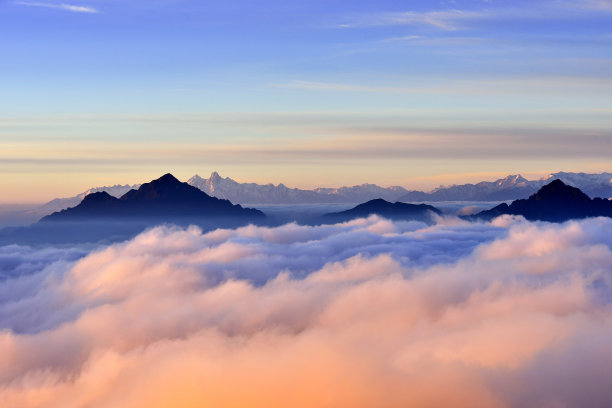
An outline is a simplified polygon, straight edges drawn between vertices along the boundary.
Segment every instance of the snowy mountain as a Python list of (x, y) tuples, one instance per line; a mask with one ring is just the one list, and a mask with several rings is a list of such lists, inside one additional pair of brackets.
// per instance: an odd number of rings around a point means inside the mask
[(275, 185), (271, 184), (239, 183), (229, 178), (224, 178), (214, 171), (209, 178), (205, 179), (197, 175), (189, 179), (187, 183), (214, 197), (227, 199), (234, 203), (247, 204), (302, 204), (325, 203), (357, 203), (379, 198), (394, 200), (405, 194), (407, 190), (401, 187), (392, 187), (386, 188), (370, 184), (364, 184), (359, 186), (335, 188), (318, 188), (314, 190), (306, 190), (288, 187), (283, 184)]
[(114, 197), (119, 198), (130, 190), (139, 188), (141, 185), (118, 185), (91, 188), (75, 196), (67, 198), (57, 198), (45, 204), (37, 209), (37, 210), (46, 212), (46, 214), (77, 206), (88, 194), (100, 192), (105, 192)]
[(475, 184), (468, 184), (438, 187), (430, 192), (416, 191), (409, 191), (402, 187), (382, 187), (372, 184), (364, 184), (350, 187), (330, 188), (317, 188), (313, 190), (290, 188), (282, 184), (276, 185), (270, 184), (240, 183), (230, 178), (221, 177), (217, 172), (213, 172), (209, 178), (205, 179), (197, 175), (189, 179), (188, 183), (215, 197), (227, 199), (234, 203), (247, 204), (303, 204), (326, 203), (358, 203), (380, 198), (389, 201), (416, 202), (427, 201), (506, 201), (525, 198), (538, 191), (542, 186), (555, 179), (560, 179), (569, 185), (579, 188), (591, 197), (612, 197), (612, 173), (593, 174), (560, 172), (551, 174), (539, 180), (528, 180), (520, 175), (513, 175), (491, 182), (486, 181)]
[(559, 172), (557, 173), (551, 174), (538, 180), (539, 186), (540, 187), (555, 179), (560, 179), (566, 184), (580, 189), (591, 198), (599, 197), (604, 198), (612, 198), (612, 173), (589, 174), (585, 173), (575, 173)]
[[(446, 186), (441, 186), (429, 192), (417, 191), (409, 191), (402, 187), (382, 187), (371, 184), (364, 184), (350, 187), (330, 188), (319, 188), (312, 190), (290, 188), (282, 184), (275, 185), (271, 184), (241, 183), (213, 172), (207, 180), (195, 174), (187, 183), (214, 197), (228, 200), (236, 204), (354, 204), (380, 198), (388, 201), (415, 202), (429, 201), (433, 202), (448, 201), (507, 201), (526, 198), (535, 193), (543, 186), (556, 179), (560, 179), (568, 185), (578, 188), (592, 198), (597, 197), (612, 198), (612, 173), (593, 174), (560, 172), (550, 174), (538, 180), (528, 180), (519, 175), (513, 175), (491, 182)], [(34, 222), (51, 213), (76, 206), (89, 194), (97, 192), (105, 192), (114, 197), (120, 197), (132, 189), (138, 189), (140, 185), (121, 185), (117, 185), (92, 188), (72, 197), (55, 199), (39, 207), (26, 210), (8, 212), (0, 215), (0, 223), (7, 225), (22, 225)]]
[(520, 175), (513, 175), (491, 182), (482, 182), (475, 184), (469, 184), (446, 186), (439, 187), (428, 193), (417, 191), (411, 191), (398, 199), (401, 201), (406, 202), (423, 201), (505, 201), (525, 198), (535, 193), (543, 186), (554, 180), (562, 180), (565, 184), (578, 188), (592, 198), (599, 197), (608, 198), (612, 197), (612, 173), (592, 174), (559, 172), (550, 174), (538, 180), (528, 180)]

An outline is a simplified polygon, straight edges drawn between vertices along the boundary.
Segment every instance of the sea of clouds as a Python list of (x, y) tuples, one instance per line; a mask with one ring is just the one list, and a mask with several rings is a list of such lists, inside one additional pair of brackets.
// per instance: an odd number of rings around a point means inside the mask
[(0, 405), (5, 407), (440, 407), (611, 407), (612, 399), (612, 218), (597, 218), (560, 224), (530, 223), (521, 218), (503, 216), (488, 224), (441, 219), (434, 227), (415, 222), (392, 222), (374, 216), (344, 224), (321, 226), (248, 227), (203, 233), (197, 228), (156, 227), (126, 242), (103, 247), (84, 246), (44, 248), (9, 246), (0, 248)]

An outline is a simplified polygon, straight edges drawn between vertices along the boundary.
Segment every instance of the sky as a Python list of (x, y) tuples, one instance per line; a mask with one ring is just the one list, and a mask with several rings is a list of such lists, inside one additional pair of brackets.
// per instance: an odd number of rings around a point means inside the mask
[(297, 187), (333, 186), (371, 183), (428, 189), (441, 184), (490, 180), (517, 173), (533, 178), (557, 171), (612, 172), (612, 0), (518, 0), (396, 1), (324, 0), (298, 1), (89, 0), (0, 0), (0, 203), (37, 202), (76, 194), (92, 186), (146, 182), (169, 171), (184, 180), (197, 173), (206, 176), (214, 170), (241, 182), (280, 183)]

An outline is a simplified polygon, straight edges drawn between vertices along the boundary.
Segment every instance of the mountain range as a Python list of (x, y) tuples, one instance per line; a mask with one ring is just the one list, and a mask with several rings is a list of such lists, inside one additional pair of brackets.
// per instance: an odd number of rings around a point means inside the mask
[(213, 172), (207, 180), (197, 175), (190, 178), (187, 182), (212, 196), (227, 199), (235, 203), (246, 204), (299, 204), (322, 203), (359, 203), (379, 198), (389, 201), (414, 202), (465, 201), (505, 201), (525, 198), (534, 193), (550, 181), (560, 179), (569, 185), (579, 188), (591, 197), (612, 198), (612, 173), (595, 174), (560, 172), (550, 174), (538, 180), (528, 180), (520, 175), (511, 175), (491, 182), (485, 181), (475, 184), (467, 184), (447, 186), (441, 186), (429, 192), (410, 190), (398, 186), (382, 187), (372, 184), (363, 184), (350, 187), (328, 188), (319, 188), (308, 190), (287, 187), (283, 184), (275, 185), (271, 184), (239, 183), (230, 178), (221, 177), (217, 172)]
[[(22, 243), (29, 245), (46, 243), (93, 242), (114, 242), (127, 239), (147, 228), (161, 224), (196, 225), (207, 231), (219, 228), (233, 228), (250, 223), (261, 225), (278, 225), (287, 222), (267, 216), (261, 211), (236, 205), (227, 200), (213, 197), (197, 188), (178, 180), (170, 173), (130, 191), (117, 198), (104, 191), (90, 193), (76, 206), (56, 212), (44, 217), (38, 222), (28, 227), (8, 227), (0, 230), (0, 244)], [(504, 214), (521, 215), (530, 220), (561, 222), (572, 219), (600, 216), (612, 217), (612, 200), (599, 198), (591, 199), (579, 189), (565, 184), (562, 180), (555, 179), (542, 187), (527, 199), (514, 200), (510, 205), (504, 203), (474, 215), (461, 217), (471, 221), (482, 219), (488, 220)], [(432, 206), (424, 204), (391, 203), (383, 199), (373, 199), (345, 211), (323, 214), (310, 220), (309, 224), (327, 224), (347, 221), (375, 214), (393, 220), (414, 220), (430, 223), (435, 222), (435, 217), (443, 212)]]
[(434, 202), (445, 201), (505, 201), (526, 198), (538, 191), (541, 187), (550, 182), (558, 179), (569, 185), (579, 188), (590, 197), (601, 197), (608, 198), (612, 197), (612, 173), (589, 174), (585, 173), (577, 173), (560, 172), (550, 174), (538, 180), (528, 180), (520, 175), (510, 175), (492, 182), (485, 181), (474, 184), (467, 184), (438, 187), (430, 192), (411, 191), (400, 197), (399, 201), (409, 202), (430, 201)]
[[(104, 191), (100, 191), (89, 194), (75, 207), (55, 212), (41, 219), (40, 223), (65, 222), (86, 222), (111, 220), (125, 222), (140, 222), (146, 225), (154, 225), (160, 222), (174, 222), (191, 224), (203, 220), (215, 227), (223, 226), (229, 221), (233, 224), (261, 221), (266, 217), (263, 212), (233, 204), (228, 200), (216, 198), (187, 183), (181, 182), (169, 173), (155, 180), (144, 184), (137, 189), (131, 189), (118, 199)], [(491, 219), (504, 214), (521, 215), (530, 220), (561, 222), (571, 219), (601, 216), (612, 216), (612, 200), (598, 198), (592, 199), (579, 189), (568, 185), (559, 179), (555, 179), (546, 184), (528, 198), (516, 200), (509, 204), (504, 203), (466, 218), (471, 219)], [(441, 215), (442, 211), (430, 205), (424, 204), (393, 203), (379, 198), (358, 205), (348, 210), (324, 214), (320, 220), (324, 223), (332, 223), (343, 222), (373, 214), (396, 220), (416, 220), (430, 223), (434, 221), (435, 215)]]
[(319, 188), (308, 190), (288, 187), (281, 183), (277, 185), (271, 184), (239, 183), (230, 178), (224, 178), (214, 171), (208, 179), (202, 178), (198, 175), (192, 176), (187, 182), (212, 196), (227, 199), (233, 202), (244, 204), (312, 204), (341, 203), (358, 203), (377, 198), (388, 200), (395, 200), (409, 191), (404, 188), (398, 186), (388, 187), (382, 187), (372, 184), (364, 184), (350, 187), (330, 188)]
[(89, 194), (76, 206), (53, 213), (42, 218), (40, 222), (50, 222), (68, 220), (90, 220), (126, 218), (135, 219), (142, 219), (166, 222), (188, 217), (188, 222), (193, 222), (201, 218), (207, 219), (214, 217), (217, 221), (222, 218), (253, 220), (263, 218), (264, 214), (259, 210), (241, 207), (233, 204), (228, 200), (212, 197), (197, 188), (178, 180), (172, 174), (166, 174), (156, 180), (143, 184), (136, 189), (130, 189), (118, 199), (103, 190)]
[(148, 228), (163, 224), (171, 224), (184, 226), (195, 225), (206, 231), (218, 228), (234, 228), (248, 224), (266, 222), (266, 217), (261, 211), (232, 204), (227, 200), (212, 197), (193, 186), (179, 181), (169, 173), (157, 179), (141, 185), (136, 189), (131, 189), (118, 198), (105, 191), (98, 191), (88, 194), (76, 206), (58, 211), (44, 217), (39, 221), (29, 226), (9, 227), (0, 229), (0, 245), (15, 244), (35, 245), (52, 243), (56, 244), (123, 241), (132, 237)]
[[(552, 180), (559, 179), (570, 185), (578, 188), (591, 197), (599, 197), (608, 198), (612, 197), (612, 173), (595, 174), (560, 172), (551, 174), (538, 180), (528, 180), (519, 175), (513, 175), (491, 182), (486, 181), (478, 183), (447, 186), (441, 186), (429, 192), (418, 191), (414, 190), (410, 191), (402, 187), (382, 187), (372, 184), (363, 184), (350, 187), (305, 189), (290, 188), (282, 184), (275, 185), (271, 184), (241, 183), (227, 177), (221, 177), (217, 172), (213, 172), (208, 179), (196, 175), (189, 179), (187, 183), (214, 197), (245, 205), (267, 204), (356, 204), (379, 198), (393, 202), (420, 202), (463, 201), (498, 202), (526, 198), (538, 191), (541, 187)], [(139, 188), (140, 184), (130, 185), (119, 185), (92, 188), (73, 197), (55, 199), (39, 207), (4, 214), (4, 218), (20, 221), (24, 224), (34, 222), (51, 213), (76, 206), (89, 194), (103, 191), (114, 197), (119, 198), (130, 190)]]
[(560, 172), (550, 174), (538, 180), (528, 180), (520, 175), (511, 175), (491, 182), (485, 181), (475, 184), (467, 184), (447, 186), (441, 186), (429, 192), (414, 190), (410, 191), (400, 186), (382, 187), (372, 184), (363, 184), (350, 187), (328, 188), (319, 188), (308, 190), (287, 187), (283, 184), (275, 185), (271, 184), (239, 183), (230, 178), (221, 177), (217, 172), (213, 172), (207, 180), (197, 175), (188, 180), (188, 183), (213, 196), (224, 198), (236, 203), (247, 204), (291, 204), (330, 203), (359, 203), (378, 198), (390, 201), (413, 202), (466, 201), (505, 201), (525, 198), (539, 190), (542, 186), (555, 179), (560, 179), (566, 183), (580, 189), (591, 197), (612, 198), (612, 173), (595, 174)]

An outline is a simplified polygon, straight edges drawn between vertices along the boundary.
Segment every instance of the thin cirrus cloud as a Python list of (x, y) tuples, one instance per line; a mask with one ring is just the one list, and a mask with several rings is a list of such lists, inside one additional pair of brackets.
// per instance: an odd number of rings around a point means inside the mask
[[(309, 162), (314, 161), (393, 159), (401, 160), (407, 158), (470, 159), (487, 158), (597, 158), (606, 157), (611, 136), (610, 131), (594, 129), (542, 129), (526, 128), (498, 129), (491, 127), (452, 130), (419, 128), (398, 125), (394, 127), (390, 126), (353, 127), (311, 126), (303, 129), (282, 127), (277, 131), (286, 134), (290, 131), (295, 136), (291, 143), (278, 140), (267, 145), (251, 144), (213, 144), (203, 145), (197, 142), (186, 142), (179, 146), (166, 142), (152, 142), (144, 149), (139, 141), (127, 142), (118, 142), (116, 146), (108, 147), (99, 142), (78, 142), (70, 151), (54, 146), (29, 143), (12, 149), (9, 145), (0, 157), (0, 168), (8, 170), (13, 166), (52, 166), (69, 167), (88, 163), (109, 166), (120, 164), (153, 164), (181, 157), (171, 163), (181, 162), (196, 166), (203, 161), (220, 160), (235, 162), (263, 163), (271, 161), (277, 163), (301, 161)], [(320, 136), (308, 138), (309, 132)], [(577, 147), (576, 139), (582, 141)]]
[(487, 13), (473, 11), (451, 10), (443, 11), (417, 12), (408, 11), (406, 12), (381, 13), (365, 16), (357, 16), (350, 18), (348, 22), (340, 25), (343, 28), (368, 27), (406, 25), (421, 25), (432, 26), (444, 30), (451, 31), (463, 28), (466, 21), (481, 19), (487, 16)]
[(92, 7), (87, 6), (83, 6), (71, 4), (61, 3), (33, 2), (24, 1), (17, 1), (12, 4), (30, 7), (35, 7), (56, 9), (63, 10), (71, 12), (80, 13), (99, 13), (99, 10)]
[(344, 23), (338, 25), (342, 28), (354, 28), (400, 26), (405, 25), (433, 27), (443, 31), (453, 31), (473, 28), (472, 24), (476, 22), (497, 20), (501, 21), (510, 20), (546, 20), (564, 18), (581, 18), (574, 13), (577, 9), (594, 12), (602, 12), (612, 11), (612, 0), (584, 0), (582, 1), (560, 2), (540, 2), (535, 5), (535, 9), (527, 10), (523, 7), (491, 7), (473, 10), (452, 9), (448, 10), (417, 11), (383, 12), (348, 16)]
[(599, 94), (602, 89), (612, 89), (612, 79), (605, 77), (577, 77), (561, 76), (555, 77), (542, 77), (493, 78), (476, 80), (466, 79), (462, 80), (432, 79), (418, 83), (405, 85), (400, 83), (388, 85), (363, 84), (336, 82), (293, 80), (282, 83), (271, 84), (273, 87), (322, 91), (363, 92), (381, 93), (433, 94), (514, 94), (522, 96), (527, 94), (540, 95), (545, 91), (545, 95), (569, 93), (574, 96), (578, 93)]
[(280, 406), (393, 407), (450, 406), (458, 407), (601, 406), (611, 405), (612, 368), (610, 298), (612, 258), (611, 219), (600, 218), (554, 225), (505, 216), (490, 223), (473, 224), (445, 218), (433, 226), (412, 222), (393, 222), (376, 217), (341, 224), (310, 227), (291, 224), (275, 228), (248, 227), (203, 233), (196, 228), (157, 227), (127, 242), (97, 248), (0, 248), (0, 385), (0, 398), (7, 407), (122, 406)]
[(607, 11), (612, 11), (612, 0), (585, 0), (581, 1), (568, 3), (576, 6), (584, 8), (600, 10)]

